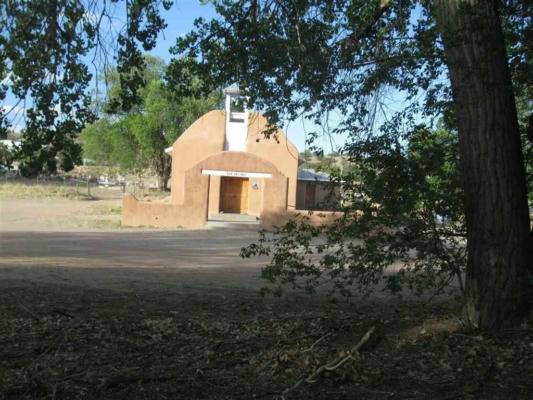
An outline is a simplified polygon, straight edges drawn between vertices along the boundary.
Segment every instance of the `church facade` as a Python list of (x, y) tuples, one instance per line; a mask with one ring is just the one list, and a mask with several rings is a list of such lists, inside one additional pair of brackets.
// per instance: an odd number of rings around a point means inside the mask
[[(263, 134), (269, 123), (261, 113), (248, 111), (236, 87), (225, 88), (225, 110), (210, 111), (198, 119), (184, 132), (166, 152), (172, 157), (171, 192), (170, 202), (139, 202), (130, 193), (123, 196), (122, 226), (141, 226), (197, 228), (206, 225), (207, 221), (224, 213), (226, 220), (233, 215), (247, 215), (256, 218), (262, 227), (268, 229), (281, 224), (303, 210), (297, 211), (298, 166), (302, 161), (296, 148), (279, 128), (268, 138)], [(335, 217), (332, 212), (324, 217), (328, 219)]]

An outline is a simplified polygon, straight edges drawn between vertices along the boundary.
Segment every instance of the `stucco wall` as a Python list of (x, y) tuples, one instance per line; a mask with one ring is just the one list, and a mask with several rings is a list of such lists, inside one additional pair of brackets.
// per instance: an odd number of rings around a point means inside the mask
[(268, 122), (262, 114), (255, 112), (250, 112), (247, 147), (248, 152), (259, 156), (267, 160), (276, 166), (279, 171), (289, 179), (288, 195), (288, 209), (296, 209), (296, 187), (297, 183), (298, 151), (296, 147), (292, 144), (281, 130), (277, 129), (275, 135), (267, 139), (263, 134)]
[[(186, 171), (208, 156), (215, 154), (223, 150), (224, 146), (225, 124), (225, 111), (216, 110), (207, 113), (192, 124), (176, 141), (173, 146), (172, 153), (171, 202), (178, 204), (184, 204), (186, 187), (184, 179)], [(279, 128), (276, 133), (277, 139), (273, 137), (266, 139), (262, 133), (267, 125), (267, 119), (258, 112), (249, 112), (249, 120), (247, 142), (247, 153), (255, 155), (270, 162), (284, 175), (289, 179), (288, 197), (288, 207), (294, 209), (296, 205), (296, 184), (298, 161), (298, 152), (296, 148), (286, 137)], [(249, 172), (245, 167), (237, 163), (226, 167), (229, 170), (233, 170)], [(210, 198), (209, 214), (218, 212), (218, 203)], [(220, 179), (209, 189), (211, 193), (217, 190), (217, 184), (219, 191)], [(256, 213), (255, 200), (250, 199), (251, 203), (249, 209)], [(212, 169), (225, 169), (219, 165), (215, 165)], [(253, 197), (258, 195), (249, 190)]]
[(216, 193), (220, 194), (221, 182), (221, 176), (211, 176), (210, 181), (209, 194), (210, 192), (209, 201), (209, 216), (214, 215), (219, 213), (219, 209), (220, 203), (219, 195), (217, 196), (213, 195)]
[(207, 220), (208, 210), (208, 198), (209, 176), (201, 174), (201, 169), (195, 168), (191, 168), (184, 173), (184, 180), (187, 187), (183, 204), (155, 202), (139, 202), (130, 194), (123, 195), (122, 218), (122, 226), (128, 226), (176, 227), (196, 228), (204, 226)]
[(122, 218), (122, 226), (139, 226), (169, 228), (178, 228), (182, 227), (191, 228), (199, 228), (205, 225), (205, 220), (206, 216), (197, 210), (192, 210), (188, 207), (171, 203), (143, 202), (138, 201), (130, 194), (127, 193), (123, 195)]
[(193, 123), (175, 142), (172, 149), (171, 202), (178, 204), (184, 204), (186, 187), (185, 182), (185, 172), (196, 164), (201, 160), (211, 155), (219, 152), (223, 150), (224, 143), (225, 121), (225, 112), (220, 110), (214, 110), (205, 114)]
[(263, 179), (259, 191), (250, 198), (254, 203), (251, 208), (258, 211), (260, 219), (265, 211), (275, 214), (281, 214), (287, 210), (287, 178), (271, 163), (255, 155), (247, 153), (222, 151), (203, 159), (184, 173), (184, 178), (187, 189), (183, 204), (170, 203), (140, 202), (127, 193), (123, 196), (122, 225), (127, 226), (181, 227), (194, 228), (205, 225), (211, 204), (218, 204), (220, 194), (219, 190), (211, 191), (217, 185), (212, 183), (216, 178), (201, 174), (203, 169), (218, 169), (231, 170), (238, 166), (247, 172), (256, 172), (269, 173), (273, 177)]
[[(263, 192), (265, 185), (265, 179), (259, 178), (250, 178), (249, 181), (248, 207), (248, 214), (256, 216), (260, 216), (262, 208), (262, 200)], [(255, 181), (259, 186), (258, 190), (253, 188), (253, 184)]]

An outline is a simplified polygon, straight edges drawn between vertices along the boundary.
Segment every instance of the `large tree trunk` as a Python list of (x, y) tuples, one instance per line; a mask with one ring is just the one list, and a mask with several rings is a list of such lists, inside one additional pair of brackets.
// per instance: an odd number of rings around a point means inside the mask
[(525, 170), (520, 145), (518, 122), (511, 81), (496, 0), (438, 0), (436, 6), (437, 24), (442, 34), (452, 88), (458, 124), (461, 166), (465, 181), (467, 240), (468, 256), (466, 282), (466, 310), (470, 320), (484, 330), (497, 331), (507, 326), (516, 325), (527, 313), (530, 306), (527, 291), (526, 277), (533, 267), (526, 192)]

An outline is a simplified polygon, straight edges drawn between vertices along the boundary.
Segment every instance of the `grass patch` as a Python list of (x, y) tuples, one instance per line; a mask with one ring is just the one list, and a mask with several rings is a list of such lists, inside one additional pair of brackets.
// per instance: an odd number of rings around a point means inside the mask
[(74, 186), (55, 184), (36, 184), (14, 183), (8, 182), (6, 183), (0, 183), (0, 199), (58, 199), (81, 200), (92, 200), (93, 196), (88, 196), (86, 188), (82, 187), (78, 189)]
[(90, 208), (93, 214), (98, 215), (121, 215), (122, 210), (122, 206), (101, 205), (97, 205)]
[(322, 365), (344, 356), (372, 325), (377, 331), (358, 356), (335, 369), (320, 375), (315, 382), (303, 383), (285, 396), (291, 399), (527, 399), (533, 394), (533, 329), (526, 327), (494, 337), (461, 331), (453, 306), (422, 308), (416, 304), (402, 304), (395, 300), (386, 304), (376, 303), (345, 305), (314, 302), (268, 303), (253, 297), (221, 297), (204, 293), (185, 297), (155, 292), (130, 294), (107, 291), (67, 289), (63, 286), (17, 288), (13, 286), (0, 292), (0, 398), (113, 399), (250, 399), (255, 398), (274, 399)]

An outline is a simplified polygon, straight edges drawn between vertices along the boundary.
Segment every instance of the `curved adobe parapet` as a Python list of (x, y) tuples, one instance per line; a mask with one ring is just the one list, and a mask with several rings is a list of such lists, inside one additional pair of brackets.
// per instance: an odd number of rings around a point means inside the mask
[[(185, 183), (185, 172), (202, 160), (223, 151), (225, 136), (225, 111), (215, 110), (205, 114), (197, 120), (174, 142), (172, 150), (172, 176), (171, 180), (172, 194), (172, 203), (184, 204), (187, 187)], [(276, 129), (275, 137), (265, 138), (264, 133), (268, 123), (265, 117), (257, 112), (250, 112), (247, 133), (247, 145), (245, 154), (252, 154), (275, 165), (278, 170), (289, 179), (288, 196), (289, 207), (295, 208), (296, 198), (296, 187), (298, 160), (298, 152), (296, 148), (279, 128)]]
[(265, 133), (268, 127), (268, 121), (264, 115), (254, 111), (249, 113), (249, 117), (247, 143), (247, 152), (261, 156), (271, 162), (278, 167), (283, 174), (288, 175), (289, 170), (294, 168), (294, 165), (298, 165), (299, 152), (296, 147), (279, 127), (275, 126), (273, 131), (269, 137), (265, 137)]
[(171, 177), (172, 197), (172, 203), (183, 204), (185, 197), (186, 186), (185, 185), (185, 172), (196, 164), (201, 160), (211, 155), (222, 151), (224, 146), (225, 120), (225, 112), (220, 110), (214, 110), (205, 114), (188, 127), (185, 131), (173, 144), (172, 157), (172, 173)]
[[(195, 165), (185, 173), (185, 185), (187, 189), (185, 195), (185, 206), (198, 201), (199, 196), (195, 195), (199, 189), (195, 189), (200, 178), (208, 176), (202, 174), (202, 170), (232, 171), (250, 173), (260, 173), (271, 174), (270, 178), (250, 178), (249, 183), (249, 206), (248, 213), (259, 216), (265, 211), (281, 211), (287, 209), (287, 177), (280, 172), (274, 164), (256, 155), (242, 152), (223, 151), (205, 158)], [(212, 176), (209, 183), (208, 206), (211, 214), (218, 212), (218, 207), (220, 191), (220, 177)], [(258, 183), (258, 188), (253, 190), (252, 185), (254, 181)]]
[[(223, 150), (224, 146), (225, 126), (225, 111), (214, 110), (205, 114), (188, 127), (173, 144), (173, 155), (177, 156), (179, 162), (185, 170), (189, 168), (199, 160)], [(247, 153), (256, 155), (274, 164), (284, 175), (289, 176), (293, 169), (297, 169), (298, 157), (298, 150), (290, 141), (280, 128), (276, 128), (272, 136), (266, 139), (264, 133), (268, 125), (266, 117), (260, 113), (251, 111), (249, 115), (247, 135)], [(180, 150), (188, 150), (181, 153)]]

